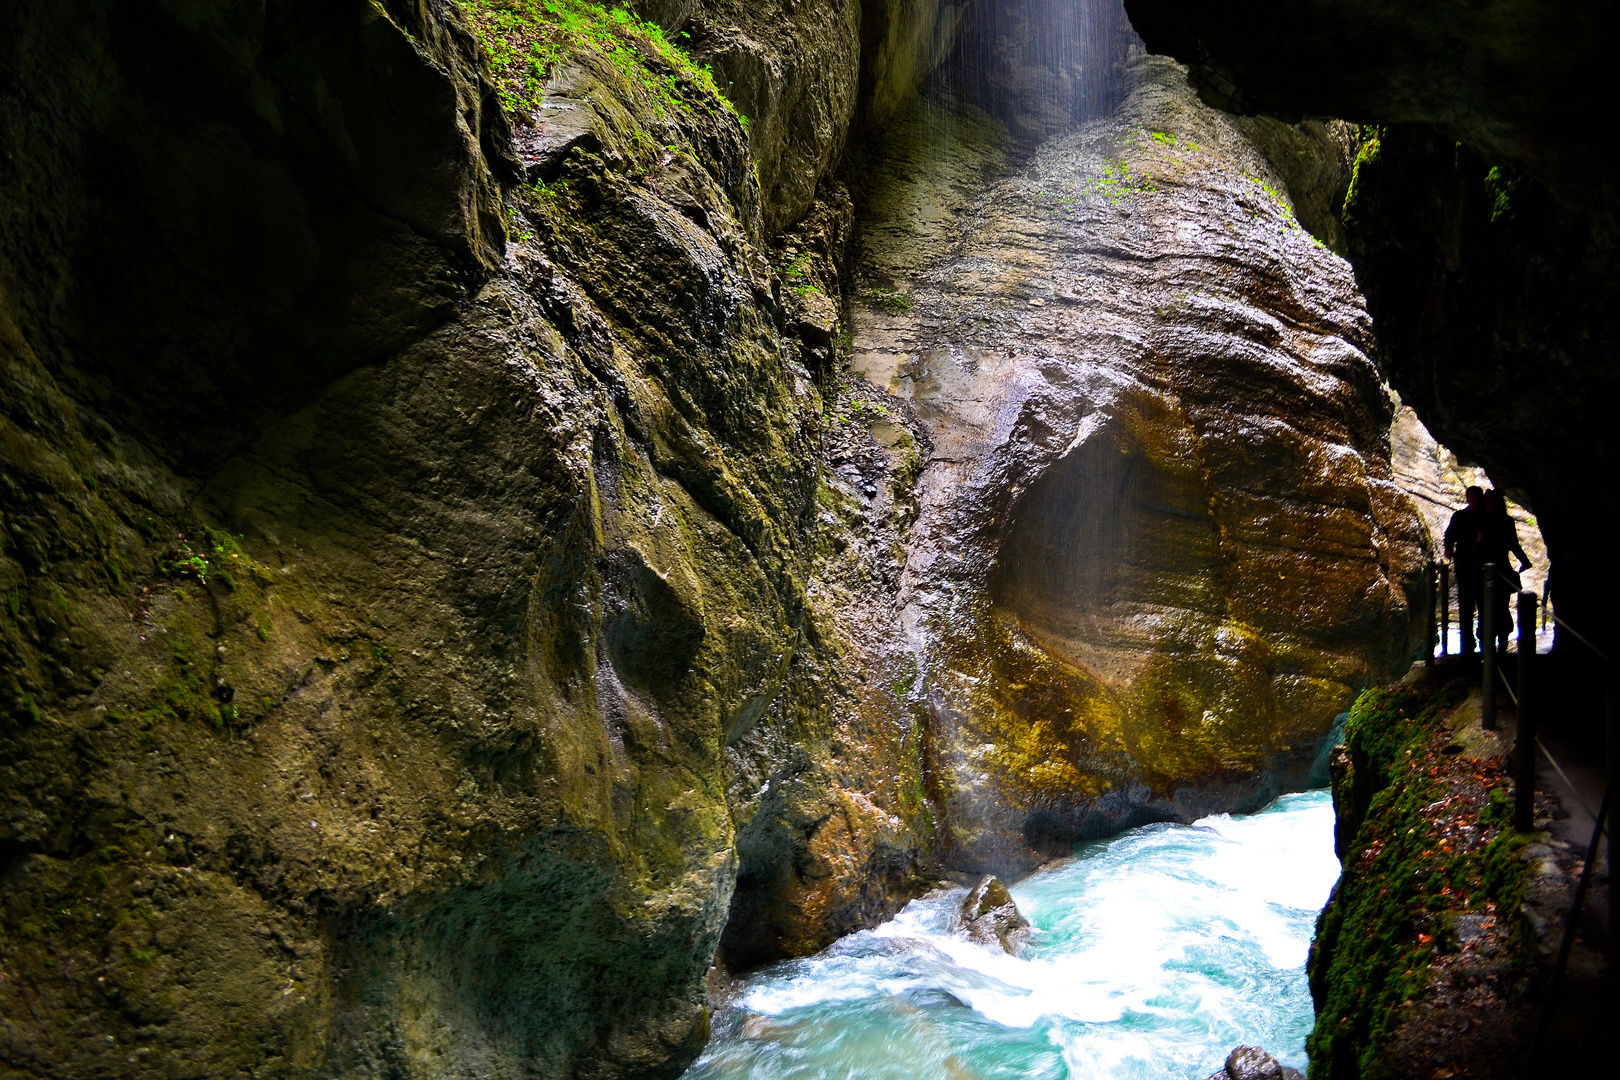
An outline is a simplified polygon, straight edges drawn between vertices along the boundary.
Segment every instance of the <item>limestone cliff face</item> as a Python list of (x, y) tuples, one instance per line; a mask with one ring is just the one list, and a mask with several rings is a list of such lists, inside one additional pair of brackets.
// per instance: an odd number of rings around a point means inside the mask
[(286, 5), (259, 19), (24, 4), (4, 15), (6, 130), (4, 276), (4, 743), (0, 982), (4, 1069), (21, 1075), (616, 1076), (677, 1073), (706, 1037), (703, 981), (727, 917), (736, 863), (725, 747), (769, 713), (801, 715), (818, 640), (804, 600), (815, 524), (818, 397), (780, 320), (747, 134), (724, 102), (632, 25), (563, 51), (556, 68), (560, 103), (587, 121), (544, 187), (528, 187), (472, 32), (453, 6)]
[(741, 0), (644, 0), (635, 7), (681, 40), (699, 62), (712, 65), (719, 86), (747, 121), (751, 152), (759, 164), (768, 233), (774, 237), (804, 218), (816, 197), (818, 182), (839, 164), (852, 126), (879, 126), (910, 102), (919, 84), (954, 48), (967, 4), (925, 0), (803, 0), (785, 5), (752, 3)]
[[(1568, 462), (1614, 462), (1613, 426), (1605, 417), (1620, 378), (1616, 357), (1616, 148), (1601, 119), (1613, 98), (1611, 57), (1620, 29), (1615, 5), (1591, 1), (1507, 0), (1480, 8), (1458, 3), (1410, 4), (1314, 0), (1280, 11), (1245, 1), (1127, 0), (1127, 7), (1150, 47), (1193, 65), (1192, 76), (1206, 100), (1223, 107), (1278, 116), (1329, 115), (1375, 126), (1358, 155), (1357, 180), (1341, 215), (1348, 253), (1378, 326), (1383, 369), (1391, 383), (1440, 441), (1505, 485), (1537, 515), (1558, 568), (1560, 614), (1612, 655), (1608, 615), (1618, 596), (1607, 563), (1620, 507), (1612, 485), (1594, 484)], [(1579, 712), (1602, 715), (1596, 687)], [(1569, 641), (1569, 660), (1593, 659)]]
[[(1239, 111), (1343, 116), (1363, 124), (1352, 180), (1340, 217), (1345, 247), (1376, 322), (1382, 370), (1428, 431), (1525, 502), (1546, 536), (1558, 615), (1612, 656), (1615, 578), (1608, 568), (1620, 504), (1605, 478), (1616, 451), (1608, 413), (1616, 392), (1616, 146), (1599, 119), (1613, 100), (1611, 57), (1620, 25), (1612, 3), (1512, 0), (1481, 6), (1314, 0), (1281, 8), (1251, 3), (1126, 0), (1148, 44), (1193, 66), (1192, 78), (1206, 101)], [(1429, 834), (1452, 830), (1432, 809), (1469, 803), (1425, 788), (1452, 779), (1424, 759), (1437, 752), (1468, 767), (1456, 788), (1490, 782), (1489, 774), (1443, 734), (1431, 746), (1409, 750), (1411, 796), (1375, 792), (1388, 778), (1367, 779), (1367, 746), (1353, 764), (1356, 809), (1340, 819), (1348, 872), (1322, 918), (1311, 974), (1320, 1019), (1312, 1043), (1312, 1076), (1495, 1075), (1523, 1062), (1528, 1018), (1542, 1003), (1521, 962), (1504, 972), (1501, 961), (1531, 935), (1519, 929), (1510, 947), (1473, 932), (1490, 921), (1445, 910), (1475, 890), (1448, 886), (1449, 897), (1407, 903), (1426, 871), (1406, 864), (1434, 853), (1404, 850), (1398, 813), (1423, 817)], [(1593, 649), (1561, 630), (1543, 682), (1572, 727), (1598, 737), (1606, 677)], [(1503, 852), (1452, 847), (1452, 873), (1504, 878)], [(1580, 1020), (1577, 1002), (1602, 1000), (1584, 988), (1545, 1010), (1554, 1021)], [(1552, 1035), (1545, 1044), (1550, 1059), (1583, 1055), (1590, 1039)], [(1410, 735), (1415, 710), (1397, 709), (1383, 721)], [(1543, 1073), (1591, 1071), (1584, 1062), (1548, 1061)], [(1533, 856), (1538, 869), (1557, 866), (1544, 847)], [(1526, 906), (1521, 928), (1545, 922)], [(1462, 943), (1453, 927), (1467, 923), (1472, 941)], [(1500, 904), (1519, 912), (1523, 894)]]
[[(890, 126), (866, 166), (840, 171), (851, 138), (901, 114), (968, 19), (966, 6), (917, 0), (643, 3), (665, 30), (588, 5), (292, 2), (263, 8), (19, 3), (0, 18), (0, 292), (0, 1062), (18, 1076), (675, 1076), (707, 1037), (703, 979), (717, 954), (740, 966), (810, 950), (896, 910), (948, 859), (1018, 865), (1091, 827), (1244, 802), (1291, 770), (1345, 689), (1403, 654), (1404, 518), (1386, 502), (1383, 399), (1361, 356), (1365, 329), (1340, 266), (1290, 226), (1250, 145), (1171, 90), (1166, 69), (1138, 65), (1127, 112), (1072, 132), (1105, 101), (1083, 95), (1095, 56), (1020, 67), (1009, 102), (1081, 95), (1012, 129), (981, 113)], [(867, 175), (861, 350), (876, 387), (842, 371), (856, 203), (839, 179)], [(903, 183), (898, 169), (926, 143), (952, 165)], [(1100, 470), (1117, 478), (1100, 512), (1074, 498)], [(973, 16), (1027, 28), (1035, 7)]]
[(1299, 227), (1271, 165), (1241, 129), (1195, 101), (1174, 65), (1138, 55), (1127, 64), (1120, 108), (1044, 143), (1021, 165), (997, 118), (965, 107), (892, 138), (870, 195), (853, 366), (915, 413), (932, 449), (920, 481), (901, 594), (903, 631), (924, 672), (913, 693), (931, 714), (950, 859), (967, 869), (1017, 870), (1127, 823), (1250, 805), (1308, 775), (1324, 736), (1359, 688), (1406, 669), (1417, 641), (1413, 607), (1424, 557), (1423, 527), (1389, 471), (1389, 407), (1369, 358), (1370, 325), (1347, 266)]

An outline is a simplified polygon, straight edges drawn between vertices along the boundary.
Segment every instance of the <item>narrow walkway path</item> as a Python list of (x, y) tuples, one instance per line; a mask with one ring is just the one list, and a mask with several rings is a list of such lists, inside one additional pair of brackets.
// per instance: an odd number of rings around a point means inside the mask
[[(1595, 826), (1594, 815), (1602, 801), (1606, 779), (1603, 761), (1569, 738), (1547, 731), (1544, 721), (1540, 738), (1543, 750), (1537, 754), (1537, 792), (1552, 799), (1552, 815), (1546, 815), (1539, 803), (1536, 827), (1583, 859)], [(1517, 713), (1512, 697), (1499, 686), (1497, 698), (1497, 729), (1493, 732), (1482, 729), (1478, 665), (1450, 656), (1431, 668), (1415, 665), (1412, 677), (1448, 681), (1459, 677), (1475, 683), (1457, 716), (1469, 716), (1464, 742), (1494, 743), (1497, 753), (1511, 753), (1517, 738)], [(1583, 929), (1593, 945), (1603, 949), (1609, 936), (1607, 893), (1610, 876), (1609, 844), (1604, 840), (1593, 870), (1592, 888), (1582, 912)], [(1517, 662), (1517, 653), (1510, 654), (1504, 666), (1511, 678)]]

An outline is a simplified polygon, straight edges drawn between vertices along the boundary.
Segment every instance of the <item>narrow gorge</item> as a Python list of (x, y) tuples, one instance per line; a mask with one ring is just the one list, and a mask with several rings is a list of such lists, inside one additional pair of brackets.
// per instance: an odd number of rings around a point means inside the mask
[[(1391, 5), (1312, 0), (1280, 20), (1245, 2), (988, 0), (17, 0), (0, 15), (0, 1078), (866, 1076), (922, 1027), (992, 1017), (998, 1034), (899, 1064), (917, 1076), (1206, 1076), (1251, 1039), (1315, 1077), (1519, 1075), (1583, 854), (1545, 831), (1519, 837), (1500, 815), (1511, 775), (1498, 742), (1468, 739), (1466, 685), (1429, 675), (1440, 506), (1482, 467), (1551, 558), (1561, 628), (1542, 659), (1552, 730), (1602, 774), (1612, 484), (1604, 484), (1614, 380), (1612, 149), (1559, 107), (1607, 103), (1608, 9), (1500, 0), (1479, 20), (1440, 0), (1407, 19)], [(1472, 838), (1411, 896), (1400, 829), (1426, 830), (1443, 794)], [(1115, 886), (1178, 905), (1149, 940), (1092, 940)], [(879, 1013), (782, 1016), (749, 1002), (839, 1001), (835, 980), (865, 980)], [(1569, 992), (1609, 1001), (1601, 921), (1583, 925)], [(1074, 996), (1090, 962), (1141, 955), (1128, 987)], [(1159, 1011), (1172, 1043), (1114, 1044), (1118, 1020)], [(1562, 1063), (1596, 1030), (1577, 1009), (1554, 1027)], [(1175, 965), (1229, 940), (1248, 943), (1187, 983)], [(1442, 1013), (1489, 1033), (1448, 1046), (1422, 1025)], [(1460, 968), (1481, 905), (1494, 965)], [(1250, 871), (1187, 871), (1241, 849)], [(1335, 849), (1346, 874), (1318, 922)], [(1050, 1042), (1025, 1058), (1008, 1029)]]

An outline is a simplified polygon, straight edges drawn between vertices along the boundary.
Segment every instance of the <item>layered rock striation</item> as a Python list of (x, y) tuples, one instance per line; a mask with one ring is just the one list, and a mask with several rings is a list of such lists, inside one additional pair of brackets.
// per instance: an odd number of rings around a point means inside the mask
[[(1614, 98), (1611, 56), (1620, 30), (1614, 5), (1513, 0), (1485, 5), (1309, 2), (1278, 9), (1250, 3), (1126, 0), (1148, 45), (1192, 65), (1191, 79), (1207, 102), (1246, 113), (1339, 115), (1364, 125), (1338, 225), (1379, 334), (1381, 367), (1417, 419), (1467, 465), (1477, 464), (1532, 511), (1551, 555), (1550, 590), (1561, 623), (1553, 656), (1540, 663), (1543, 719), (1572, 733), (1588, 755), (1602, 738), (1617, 591), (1608, 566), (1620, 505), (1606, 477), (1616, 449), (1607, 411), (1617, 392), (1615, 143), (1603, 134), (1602, 116)], [(1351, 769), (1362, 789), (1340, 823), (1352, 860), (1320, 927), (1312, 977), (1320, 1017), (1312, 1048), (1313, 1075), (1494, 1075), (1540, 1068), (1581, 1072), (1593, 1044), (1584, 1034), (1546, 1040), (1546, 1061), (1525, 1063), (1532, 1011), (1543, 1008), (1529, 936), (1542, 919), (1522, 894), (1499, 898), (1501, 919), (1479, 909), (1489, 892), (1450, 886), (1419, 912), (1410, 892), (1425, 875), (1408, 864), (1443, 854), (1451, 874), (1503, 879), (1503, 866), (1477, 844), (1493, 807), (1480, 808), (1494, 755), (1439, 740), (1406, 749), (1452, 790), (1433, 792), (1396, 762), (1369, 775), (1367, 747)], [(1401, 812), (1427, 835), (1450, 826), (1451, 806), (1469, 841), (1416, 850), (1402, 841)], [(1583, 991), (1547, 1009), (1554, 1021), (1578, 1018)], [(1385, 823), (1359, 816), (1386, 783)], [(1466, 776), (1445, 765), (1465, 753), (1486, 763)], [(1390, 711), (1382, 725), (1409, 729), (1413, 712)], [(1558, 862), (1542, 847), (1533, 860), (1543, 878)]]
[(1307, 778), (1336, 717), (1362, 687), (1404, 670), (1421, 638), (1407, 594), (1420, 594), (1426, 536), (1389, 466), (1390, 407), (1369, 357), (1370, 325), (1347, 267), (1299, 226), (1278, 175), (1247, 134), (1194, 99), (1174, 65), (1136, 53), (1123, 68), (1120, 106), (1038, 146), (1027, 159), (998, 117), (965, 104), (937, 105), (889, 143), (869, 191), (852, 366), (917, 415), (933, 450), (918, 485), (919, 514), (910, 534), (899, 621), (923, 673), (912, 692), (930, 715), (949, 858), (965, 869), (1012, 872), (1127, 825), (1253, 805)]
[[(1386, 403), (1364, 359), (1365, 323), (1340, 265), (1293, 227), (1275, 178), (1248, 138), (1190, 102), (1162, 63), (1135, 62), (1127, 110), (1103, 120), (1118, 43), (1018, 66), (1000, 114), (953, 107), (908, 115), (928, 71), (947, 58), (941, 93), (972, 96), (955, 35), (995, 27), (990, 58), (1051, 13), (1040, 5), (973, 14), (957, 3), (804, 0), (788, 9), (673, 0), (614, 11), (588, 3), (294, 2), (263, 9), (20, 3), (0, 17), (0, 570), (0, 1062), (18, 1076), (673, 1076), (706, 1039), (705, 976), (717, 956), (739, 967), (806, 952), (895, 911), (944, 864), (1024, 867), (1090, 830), (1247, 804), (1301, 771), (1344, 696), (1405, 656), (1409, 518), (1386, 483)], [(840, 179), (865, 180), (856, 349), (875, 385), (846, 374), (857, 203)], [(849, 140), (886, 123), (877, 153), (846, 167)]]
[[(1617, 391), (1615, 297), (1620, 268), (1616, 261), (1615, 143), (1604, 134), (1603, 114), (1614, 95), (1611, 56), (1620, 30), (1613, 4), (1515, 0), (1487, 5), (1310, 2), (1277, 11), (1247, 2), (1187, 3), (1182, 0), (1129, 0), (1127, 7), (1150, 47), (1187, 62), (1204, 99), (1222, 107), (1289, 118), (1312, 114), (1342, 117), (1368, 126), (1341, 219), (1347, 251), (1377, 324), (1384, 374), (1439, 441), (1487, 471), (1535, 513), (1556, 563), (1560, 616), (1612, 656), (1608, 616), (1619, 598), (1606, 563), (1620, 509), (1612, 484), (1595, 483), (1571, 461), (1591, 462), (1602, 475), (1616, 456), (1606, 412)], [(1603, 710), (1595, 676), (1591, 694), (1575, 702), (1580, 715), (1597, 718)], [(1572, 638), (1562, 641), (1566, 661), (1596, 659)]]

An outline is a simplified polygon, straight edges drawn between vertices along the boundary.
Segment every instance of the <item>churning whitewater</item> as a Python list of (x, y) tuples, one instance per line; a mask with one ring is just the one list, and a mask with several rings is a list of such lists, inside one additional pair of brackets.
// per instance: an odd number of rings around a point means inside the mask
[(1259, 814), (1209, 817), (1189, 826), (1153, 825), (1077, 849), (1075, 856), (1010, 888), (1035, 934), (1017, 957), (952, 934), (949, 917), (965, 896), (961, 889), (915, 901), (888, 924), (846, 938), (817, 956), (776, 965), (739, 983), (715, 1017), (714, 1039), (685, 1080), (917, 1080), (1062, 1080), (1068, 1078), (1199, 1080), (1217, 1071), (1232, 1046), (1260, 1044), (1297, 1069), (1305, 1067), (1304, 1042), (1314, 1020), (1304, 967), (1315, 920), (1340, 872), (1333, 850), (1333, 809), (1326, 791), (1285, 796)]

